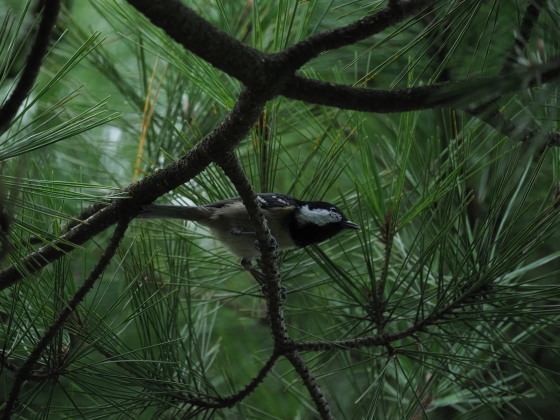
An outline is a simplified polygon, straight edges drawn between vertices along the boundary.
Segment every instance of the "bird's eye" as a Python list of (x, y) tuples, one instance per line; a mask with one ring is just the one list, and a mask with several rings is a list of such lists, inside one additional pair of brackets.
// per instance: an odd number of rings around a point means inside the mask
[(336, 207), (332, 207), (328, 210), (332, 212), (337, 212), (337, 208)]

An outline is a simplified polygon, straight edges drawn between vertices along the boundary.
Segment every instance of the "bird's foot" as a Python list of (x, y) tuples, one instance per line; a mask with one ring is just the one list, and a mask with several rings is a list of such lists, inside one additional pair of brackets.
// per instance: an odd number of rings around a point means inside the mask
[[(265, 282), (265, 275), (260, 271), (253, 266), (250, 259), (242, 258), (241, 263), (242, 267), (250, 273), (261, 286), (261, 291), (265, 296), (267, 292), (268, 286)], [(280, 296), (282, 301), (285, 301), (287, 298), (287, 290), (285, 286), (281, 285), (280, 287), (281, 291)]]
[[(273, 253), (277, 251), (279, 247), (279, 245), (275, 237), (271, 235), (270, 239), (271, 238), (267, 245), (268, 247), (269, 252)], [(261, 251), (261, 247), (259, 241), (255, 239), (254, 244), (254, 245), (257, 250)]]

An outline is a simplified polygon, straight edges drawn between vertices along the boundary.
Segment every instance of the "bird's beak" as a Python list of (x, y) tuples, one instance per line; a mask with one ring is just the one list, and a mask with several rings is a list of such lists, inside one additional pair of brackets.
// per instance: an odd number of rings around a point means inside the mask
[(344, 228), (351, 229), (359, 229), (360, 227), (359, 225), (351, 221), (347, 220), (346, 220), (342, 222), (342, 226), (343, 224)]

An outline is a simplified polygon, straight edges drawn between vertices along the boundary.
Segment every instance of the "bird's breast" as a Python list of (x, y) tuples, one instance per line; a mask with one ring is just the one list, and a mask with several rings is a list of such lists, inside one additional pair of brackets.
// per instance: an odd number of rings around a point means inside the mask
[[(260, 252), (258, 248), (255, 230), (243, 205), (233, 205), (224, 212), (220, 211), (215, 214), (213, 226), (211, 228), (213, 235), (233, 254), (241, 258), (255, 258), (259, 256)], [(289, 208), (280, 208), (276, 209), (262, 209), (267, 221), (272, 235), (276, 240), (280, 250), (290, 249), (296, 246), (290, 235), (289, 224), (293, 209)]]

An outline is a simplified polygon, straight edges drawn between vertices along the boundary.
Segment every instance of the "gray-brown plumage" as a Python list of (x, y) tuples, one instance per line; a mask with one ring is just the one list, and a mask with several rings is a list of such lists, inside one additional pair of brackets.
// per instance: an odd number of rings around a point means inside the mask
[[(358, 225), (346, 219), (343, 213), (335, 206), (329, 203), (314, 201), (301, 201), (287, 195), (271, 193), (257, 195), (261, 208), (280, 250), (303, 246), (324, 241), (346, 228), (351, 229), (358, 229)], [(193, 221), (209, 228), (213, 235), (233, 254), (243, 259), (245, 263), (259, 256), (254, 229), (242, 200), (237, 197), (201, 206), (151, 205), (146, 205), (138, 218), (163, 219), (180, 219)]]

